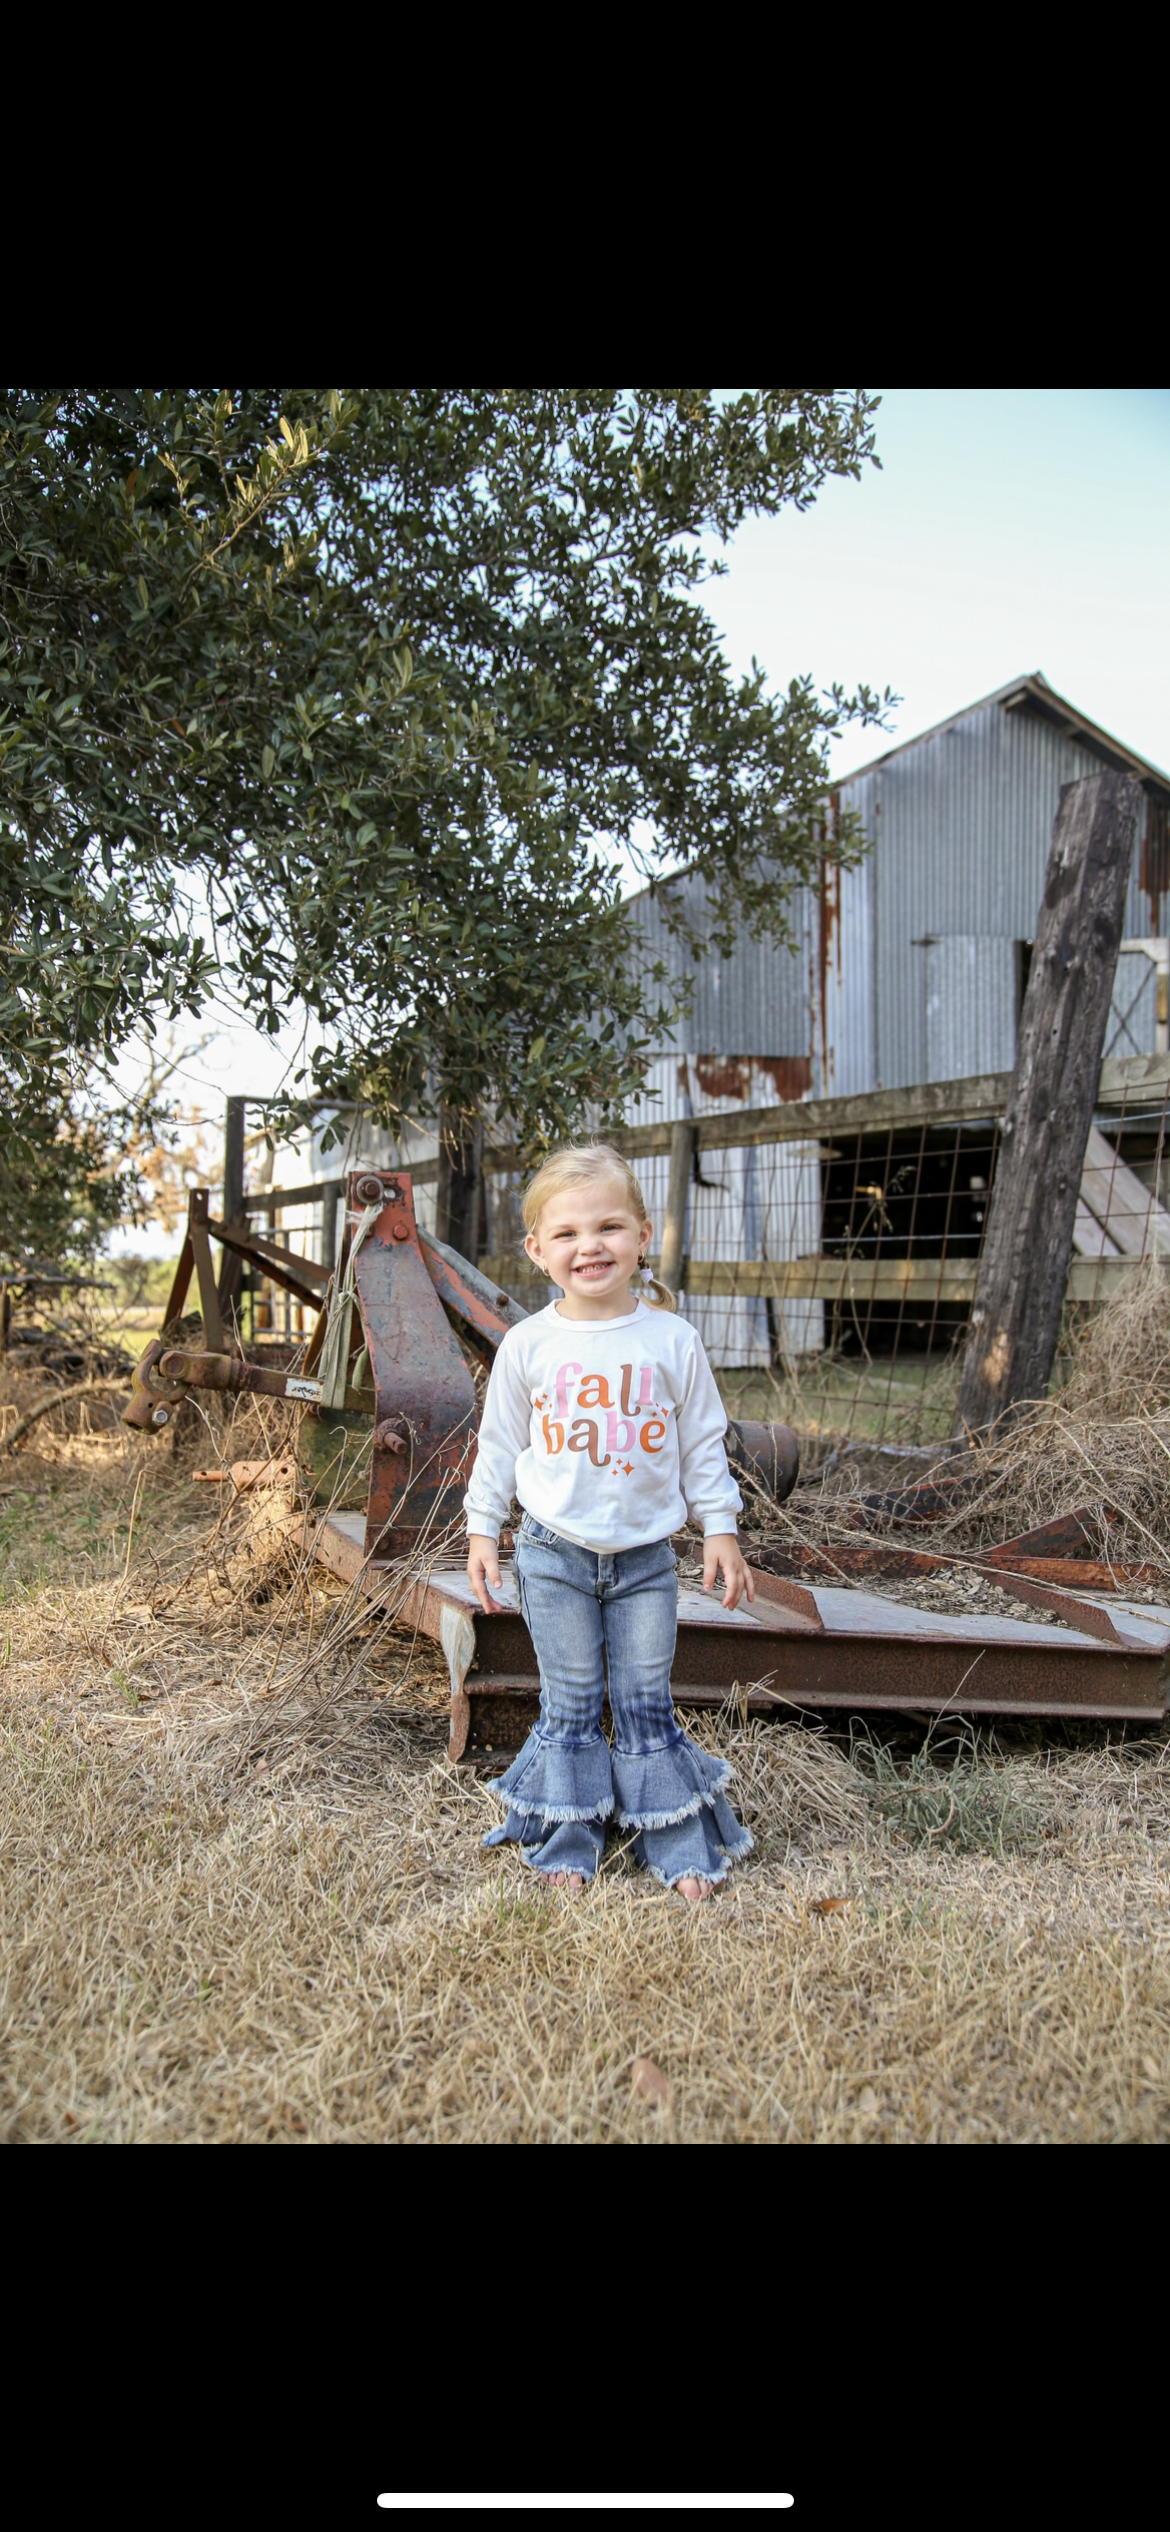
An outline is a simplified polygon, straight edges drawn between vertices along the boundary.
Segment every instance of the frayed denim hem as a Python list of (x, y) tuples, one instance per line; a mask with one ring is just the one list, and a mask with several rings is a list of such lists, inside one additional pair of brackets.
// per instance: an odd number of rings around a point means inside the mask
[(606, 1839), (606, 1822), (599, 1817), (543, 1823), (533, 1813), (521, 1813), (512, 1809), (505, 1824), (495, 1830), (484, 1840), (485, 1846), (497, 1847), (509, 1842), (519, 1847), (523, 1865), (548, 1877), (561, 1872), (580, 1875), (584, 1880), (593, 1880), (602, 1861)]
[(615, 1808), (609, 1748), (599, 1728), (595, 1737), (580, 1747), (545, 1739), (537, 1725), (507, 1771), (490, 1788), (514, 1813), (552, 1825), (609, 1818)]
[(521, 1856), (525, 1865), (551, 1880), (557, 1872), (575, 1873), (588, 1883), (597, 1878), (597, 1867), (590, 1867), (583, 1863), (559, 1864), (550, 1865), (540, 1860), (546, 1851), (544, 1847), (521, 1847)]
[(706, 1882), (712, 1887), (719, 1887), (729, 1876), (732, 1866), (726, 1862), (717, 1870), (708, 1865), (691, 1865), (669, 1875), (658, 1867), (648, 1863), (645, 1868), (664, 1889), (672, 1890), (683, 1878), (692, 1878)]
[(670, 1888), (687, 1876), (717, 1884), (725, 1880), (732, 1865), (750, 1852), (754, 1844), (751, 1833), (737, 1820), (722, 1795), (715, 1795), (695, 1816), (656, 1830), (638, 1830), (633, 1841), (634, 1860), (649, 1870), (663, 1887)]
[(697, 1815), (702, 1808), (710, 1804), (712, 1797), (705, 1793), (697, 1793), (680, 1809), (660, 1813), (640, 1812), (636, 1814), (618, 1809), (616, 1816), (618, 1825), (635, 1830), (651, 1830), (669, 1828)]
[(723, 1840), (719, 1840), (719, 1853), (723, 1860), (716, 1864), (709, 1860), (687, 1862), (675, 1869), (664, 1869), (645, 1856), (639, 1860), (661, 1886), (670, 1889), (684, 1878), (694, 1878), (717, 1886), (727, 1880), (735, 1864), (753, 1849), (755, 1842), (750, 1832), (744, 1830), (741, 1841), (733, 1846)]
[(519, 1844), (524, 1852), (537, 1851), (537, 1841), (533, 1839), (532, 1830), (537, 1828), (543, 1833), (538, 1843), (543, 1844), (549, 1835), (564, 1827), (597, 1825), (603, 1832), (611, 1815), (610, 1811), (542, 1813), (537, 1806), (523, 1810), (512, 1804), (505, 1820), (482, 1837), (481, 1844), (484, 1848), (496, 1848), (508, 1843)]
[[(613, 1814), (614, 1805), (612, 1796), (589, 1806), (549, 1806), (530, 1796), (521, 1804), (507, 1798), (509, 1809), (552, 1825), (560, 1825), (589, 1820), (608, 1820)], [(500, 1833), (495, 1831), (488, 1834), (497, 1839)], [(497, 1789), (493, 1783), (489, 1790)]]
[(709, 1755), (681, 1734), (676, 1742), (644, 1755), (613, 1751), (613, 1772), (617, 1797), (617, 1820), (621, 1826), (637, 1831), (665, 1829), (697, 1816), (700, 1810), (719, 1801), (733, 1773), (729, 1761)]

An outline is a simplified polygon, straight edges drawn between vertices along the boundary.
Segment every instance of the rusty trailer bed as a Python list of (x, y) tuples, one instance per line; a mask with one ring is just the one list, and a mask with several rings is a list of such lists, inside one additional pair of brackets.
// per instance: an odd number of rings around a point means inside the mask
[[(679, 1585), (679, 1636), (671, 1686), (682, 1708), (722, 1706), (736, 1691), (750, 1712), (773, 1714), (820, 1708), (990, 1715), (1060, 1716), (1157, 1722), (1165, 1712), (1170, 1661), (1170, 1606), (1050, 1590), (1043, 1599), (1063, 1623), (999, 1616), (948, 1616), (883, 1598), (872, 1590), (789, 1581), (758, 1572), (756, 1606), (728, 1612), (694, 1588)], [(490, 1616), (477, 1607), (462, 1562), (442, 1561), (416, 1573), (402, 1599), (404, 1563), (366, 1555), (364, 1515), (336, 1511), (308, 1521), (312, 1551), (340, 1580), (364, 1590), (374, 1604), (394, 1597), (402, 1618), (439, 1643), (447, 1659), (452, 1692), (450, 1756), (469, 1759), (518, 1747), (537, 1717), (539, 1693), (535, 1652), (519, 1611), (512, 1564), (502, 1558), (500, 1608)], [(1040, 1597), (1035, 1583), (1021, 1580), (1017, 1587), (1028, 1597)]]

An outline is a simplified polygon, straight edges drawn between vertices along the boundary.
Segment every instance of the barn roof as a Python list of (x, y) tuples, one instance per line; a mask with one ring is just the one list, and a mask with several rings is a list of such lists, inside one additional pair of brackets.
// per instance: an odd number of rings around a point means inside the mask
[(1039, 715), (1111, 768), (1133, 772), (1147, 789), (1170, 801), (1170, 775), (1101, 728), (1052, 688), (1040, 671), (1020, 677), (911, 738), (899, 742), (839, 778), (832, 786), (835, 791), (968, 719), (972, 714), (997, 704), (1007, 711), (1026, 711)]

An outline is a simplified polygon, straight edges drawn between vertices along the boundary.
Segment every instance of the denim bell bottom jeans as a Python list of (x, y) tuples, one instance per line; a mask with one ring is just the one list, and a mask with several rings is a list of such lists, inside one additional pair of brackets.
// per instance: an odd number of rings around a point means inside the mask
[[(718, 1883), (754, 1843), (723, 1797), (731, 1767), (693, 1745), (674, 1714), (670, 1685), (677, 1627), (676, 1561), (669, 1541), (601, 1555), (572, 1543), (524, 1514), (515, 1554), (521, 1610), (537, 1652), (541, 1689), (539, 1720), (512, 1764), (493, 1788), (508, 1804), (507, 1820), (483, 1840), (488, 1847), (517, 1841), (525, 1862), (543, 1873), (565, 1871), (593, 1878), (602, 1857), (608, 1820), (632, 1835), (632, 1854), (667, 1888), (688, 1874)], [(612, 1751), (601, 1728), (602, 1705), (607, 1686), (614, 1730)]]

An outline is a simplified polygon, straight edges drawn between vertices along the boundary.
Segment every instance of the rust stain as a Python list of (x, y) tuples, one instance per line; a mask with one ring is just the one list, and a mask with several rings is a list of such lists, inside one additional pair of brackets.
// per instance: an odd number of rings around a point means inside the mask
[[(841, 874), (839, 865), (826, 857), (821, 862), (818, 920), (818, 943), (817, 1010), (813, 1021), (820, 1029), (822, 1073), (822, 1095), (832, 1095), (834, 1049), (830, 1046), (828, 1034), (828, 981), (830, 965), (835, 952), (839, 958), (841, 907)], [(830, 795), (827, 825), (830, 833), (836, 833), (840, 811), (840, 792), (836, 789)]]
[(799, 1101), (812, 1090), (812, 1064), (809, 1055), (794, 1056), (756, 1059), (757, 1069), (771, 1079), (779, 1098), (784, 1101)]
[(701, 1092), (708, 1097), (736, 1100), (745, 1105), (751, 1103), (753, 1070), (771, 1080), (779, 1099), (798, 1102), (810, 1089), (812, 1080), (811, 1060), (808, 1056), (750, 1057), (708, 1055), (691, 1058), (696, 1083)]
[(709, 1097), (735, 1099), (746, 1105), (750, 1095), (750, 1063), (744, 1058), (712, 1055), (693, 1057), (695, 1077), (703, 1094)]

